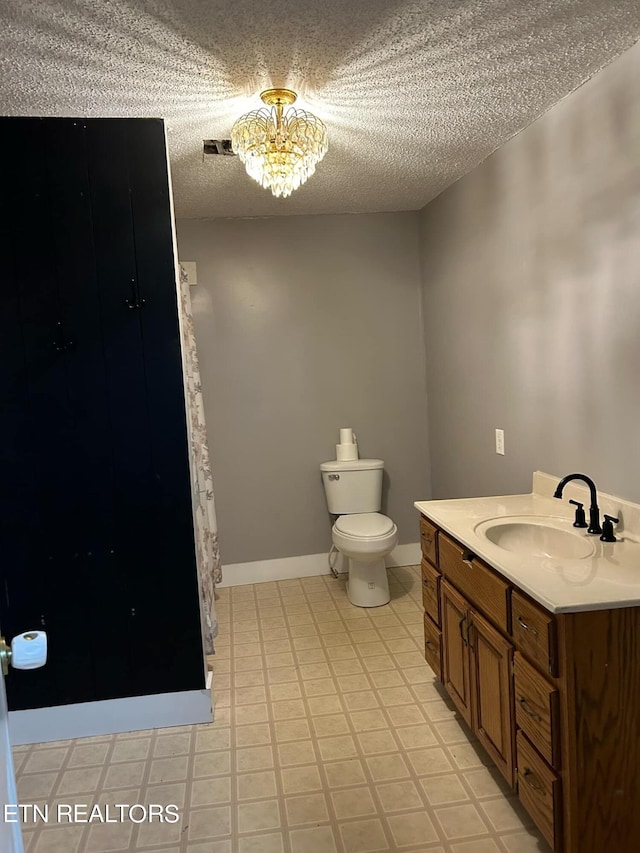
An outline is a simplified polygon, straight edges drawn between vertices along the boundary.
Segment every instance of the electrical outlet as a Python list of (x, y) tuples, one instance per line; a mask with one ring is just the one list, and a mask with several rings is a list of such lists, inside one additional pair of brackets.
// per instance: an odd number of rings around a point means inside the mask
[(495, 429), (495, 436), (496, 454), (503, 455), (505, 454), (504, 443), (504, 430), (500, 429)]

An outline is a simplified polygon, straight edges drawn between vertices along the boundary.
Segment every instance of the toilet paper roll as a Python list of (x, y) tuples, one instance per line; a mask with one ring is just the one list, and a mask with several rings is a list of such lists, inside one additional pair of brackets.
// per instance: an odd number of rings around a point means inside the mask
[(352, 444), (340, 444), (336, 445), (336, 461), (353, 461), (358, 459), (358, 445), (354, 443)]
[(356, 440), (352, 428), (342, 428), (339, 430), (340, 436), (339, 444), (354, 444)]
[(47, 636), (45, 632), (41, 631), (31, 631), (17, 636), (12, 639), (11, 646), (11, 664), (15, 669), (28, 670), (42, 667), (46, 663), (47, 657)]

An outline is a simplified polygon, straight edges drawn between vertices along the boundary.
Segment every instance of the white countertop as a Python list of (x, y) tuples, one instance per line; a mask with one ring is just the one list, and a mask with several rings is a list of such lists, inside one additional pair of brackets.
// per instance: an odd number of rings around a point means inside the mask
[[(598, 536), (573, 528), (574, 508), (568, 502), (569, 497), (583, 501), (588, 520), (589, 491), (575, 480), (566, 486), (562, 500), (551, 497), (560, 477), (535, 472), (533, 491), (529, 494), (442, 500), (417, 501), (414, 507), (551, 612), (572, 612), (615, 608), (640, 605), (640, 506), (606, 494), (598, 495), (601, 521), (605, 512), (621, 519), (614, 531), (619, 541), (612, 543), (602, 542)], [(588, 556), (576, 559), (547, 556), (527, 556), (499, 547), (476, 529), (487, 520), (505, 521), (532, 516), (547, 524), (583, 537)]]

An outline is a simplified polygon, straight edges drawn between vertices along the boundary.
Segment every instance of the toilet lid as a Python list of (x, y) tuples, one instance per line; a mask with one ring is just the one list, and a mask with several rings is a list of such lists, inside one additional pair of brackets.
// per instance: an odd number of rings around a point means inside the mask
[(335, 523), (335, 529), (344, 534), (356, 537), (376, 537), (383, 536), (391, 532), (394, 526), (393, 521), (384, 515), (377, 513), (361, 513), (363, 514), (346, 515), (340, 516)]

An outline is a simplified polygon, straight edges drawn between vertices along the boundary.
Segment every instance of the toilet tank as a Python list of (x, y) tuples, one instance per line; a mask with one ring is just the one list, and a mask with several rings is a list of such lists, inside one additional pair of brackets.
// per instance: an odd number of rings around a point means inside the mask
[(376, 459), (361, 459), (352, 461), (329, 461), (320, 465), (329, 513), (337, 515), (361, 513), (378, 512), (381, 506), (382, 481), (384, 461)]

